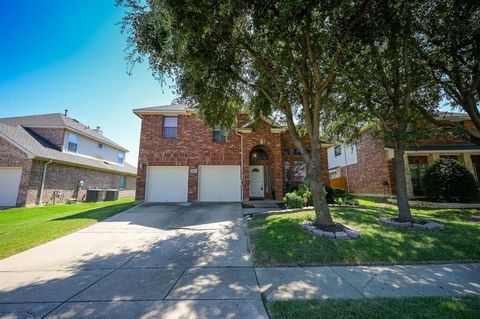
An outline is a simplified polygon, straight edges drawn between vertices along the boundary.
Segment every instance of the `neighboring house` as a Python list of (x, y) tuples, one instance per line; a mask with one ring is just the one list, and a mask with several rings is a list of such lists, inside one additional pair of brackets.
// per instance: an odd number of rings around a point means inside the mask
[[(196, 111), (184, 105), (168, 105), (137, 109), (133, 112), (142, 119), (136, 199), (147, 202), (176, 202), (199, 201), (206, 202), (229, 201), (239, 201), (253, 199), (271, 199), (282, 200), (285, 190), (298, 186), (306, 177), (305, 166), (302, 155), (292, 142), (286, 128), (265, 117), (253, 122), (245, 112), (238, 115), (236, 128), (225, 131), (208, 128), (199, 117)], [(324, 179), (328, 182), (326, 144), (322, 150)]]
[(120, 197), (133, 197), (135, 192), (136, 168), (125, 162), (126, 149), (105, 137), (99, 127), (92, 129), (76, 120), (61, 114), (45, 114), (8, 118), (0, 118), (0, 206), (28, 206), (54, 202), (64, 202), (71, 198), (82, 200), (88, 188), (97, 188), (120, 189)]
[[(393, 149), (374, 137), (372, 128), (364, 130), (352, 148), (346, 150), (348, 160), (346, 164), (343, 156), (335, 157), (335, 153), (340, 154), (345, 153), (344, 145), (339, 145), (329, 148), (329, 168), (333, 185), (335, 178), (344, 178), (350, 192), (365, 195), (382, 195), (389, 196), (395, 194), (395, 183), (393, 158), (394, 154)], [(441, 158), (452, 158), (461, 162), (480, 180), (480, 146), (470, 143), (467, 138), (452, 134), (451, 136), (430, 138), (419, 140), (414, 144), (410, 144), (405, 155), (405, 162), (408, 197), (423, 196), (422, 179), (428, 167)], [(470, 118), (466, 114), (447, 112), (437, 117), (437, 121), (455, 123), (469, 130), (475, 130)], [(427, 124), (418, 122), (416, 127), (423, 128)]]

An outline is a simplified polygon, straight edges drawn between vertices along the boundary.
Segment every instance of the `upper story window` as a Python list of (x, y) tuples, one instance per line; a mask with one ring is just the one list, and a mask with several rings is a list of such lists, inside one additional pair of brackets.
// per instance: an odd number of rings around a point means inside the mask
[(337, 145), (339, 146), (335, 146), (334, 149), (334, 153), (335, 157), (341, 156), (342, 152), (342, 150), (341, 145)]
[(177, 117), (165, 116), (163, 119), (163, 137), (166, 138), (176, 138), (177, 136)]
[(69, 152), (77, 153), (78, 141), (78, 137), (75, 133), (71, 133), (71, 131), (68, 136), (68, 146), (67, 148)]
[(118, 153), (117, 162), (119, 164), (123, 164), (125, 156), (123, 152), (119, 152), (121, 153)]
[(294, 148), (292, 154), (294, 155), (298, 155), (296, 156), (301, 155), (302, 155), (302, 153), (300, 149), (296, 148)]
[(100, 149), (104, 149), (105, 145), (104, 147), (104, 144), (100, 143), (98, 143), (97, 147)]
[(214, 128), (213, 133), (213, 142), (224, 142), (227, 140), (227, 136), (226, 131), (223, 130), (219, 128)]

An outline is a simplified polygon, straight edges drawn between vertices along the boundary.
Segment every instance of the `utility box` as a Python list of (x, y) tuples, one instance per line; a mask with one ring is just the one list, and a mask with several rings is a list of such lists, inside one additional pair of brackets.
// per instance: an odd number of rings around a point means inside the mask
[(107, 201), (114, 201), (118, 200), (119, 194), (119, 190), (113, 189), (109, 189), (105, 190), (105, 195), (104, 200)]
[(102, 202), (104, 199), (105, 195), (105, 191), (100, 189), (88, 189), (86, 193), (86, 197), (85, 202)]

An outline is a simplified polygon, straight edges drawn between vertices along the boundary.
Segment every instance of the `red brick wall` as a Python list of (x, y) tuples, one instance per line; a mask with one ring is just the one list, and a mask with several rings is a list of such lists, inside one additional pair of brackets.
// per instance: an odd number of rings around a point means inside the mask
[[(177, 139), (166, 139), (162, 137), (163, 127), (163, 115), (144, 115), (142, 121), (138, 168), (136, 200), (144, 200), (145, 194), (146, 172), (148, 166), (188, 166), (197, 170), (199, 165), (241, 165), (241, 140), (233, 128), (228, 132), (227, 141), (223, 143), (214, 143), (212, 130), (206, 127), (201, 119), (196, 115), (178, 115), (177, 120)], [(270, 193), (264, 195), (268, 198), (282, 199), (284, 184), (283, 179), (282, 140), (289, 142), (289, 137), (284, 137), (279, 133), (272, 133), (270, 124), (260, 120), (252, 126), (252, 133), (243, 133), (243, 199), (249, 199), (249, 155), (251, 150), (256, 147), (260, 147), (267, 152), (270, 169)], [(198, 197), (198, 170), (197, 173), (190, 173), (189, 180), (188, 201), (195, 201)], [(238, 126), (245, 124), (249, 117), (245, 114), (240, 114), (238, 118)], [(325, 175), (328, 179), (328, 173), (326, 157), (326, 150), (323, 150)]]
[(258, 147), (266, 151), (270, 167), (270, 193), (266, 194), (266, 198), (276, 199), (278, 200), (283, 197), (283, 166), (281, 152), (281, 133), (271, 133), (271, 127), (267, 122), (260, 120), (252, 126), (252, 133), (244, 134), (244, 165), (243, 178), (244, 182), (243, 193), (243, 199), (249, 199), (249, 182), (250, 184), (249, 173), (250, 167), (249, 160), (249, 156), (252, 149)]
[[(348, 177), (350, 189), (350, 192), (362, 194), (384, 194), (385, 188), (383, 184), (386, 180), (391, 185), (389, 166), (387, 155), (383, 142), (375, 138), (371, 133), (371, 131), (367, 131), (361, 135), (356, 144), (357, 152), (357, 163), (348, 166)], [(345, 170), (342, 170), (342, 175), (344, 175)], [(386, 189), (390, 192), (389, 188)]]
[(17, 200), (17, 205), (21, 206), (25, 205), (27, 194), (28, 185), (30, 178), (30, 169), (32, 164), (32, 160), (28, 159), (27, 154), (25, 153), (9, 142), (2, 138), (0, 138), (0, 167), (22, 167), (22, 173)]
[(31, 128), (29, 129), (44, 138), (61, 150), (63, 150), (65, 131), (64, 129), (40, 128)]
[[(198, 168), (199, 164), (206, 165), (240, 165), (240, 138), (233, 129), (228, 132), (227, 141), (222, 143), (213, 143), (213, 132), (202, 123), (204, 122), (195, 115), (181, 115), (177, 117), (177, 138), (173, 139), (169, 139), (163, 138), (163, 115), (145, 115), (142, 120), (138, 166), (137, 189), (136, 196), (137, 200), (144, 200), (145, 194), (146, 170), (148, 166), (188, 166), (191, 168)], [(197, 173), (190, 173), (189, 180), (188, 201), (198, 200), (198, 170)]]
[[(47, 172), (44, 186), (43, 199), (44, 203), (51, 203), (51, 198), (54, 191), (61, 191), (63, 195), (62, 203), (71, 198), (75, 198), (82, 200), (88, 188), (118, 189), (121, 175), (113, 173), (78, 167), (68, 166), (55, 163), (52, 163), (47, 166)], [(34, 160), (31, 169), (31, 177), (28, 186), (28, 193), (26, 203), (27, 205), (37, 203), (42, 180), (45, 162)], [(126, 188), (120, 191), (119, 198), (135, 197), (135, 176), (128, 176), (127, 181)], [(80, 180), (84, 180), (84, 185), (78, 194), (75, 194), (77, 185)]]

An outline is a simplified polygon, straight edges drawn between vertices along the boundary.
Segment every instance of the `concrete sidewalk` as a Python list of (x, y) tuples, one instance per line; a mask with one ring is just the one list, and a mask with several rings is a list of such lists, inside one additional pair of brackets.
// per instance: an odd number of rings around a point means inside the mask
[(342, 266), (271, 268), (256, 268), (261, 291), (268, 300), (309, 299), (342, 298), (389, 297), (430, 296), (452, 296), (470, 294), (480, 295), (480, 263), (470, 264), (444, 264), (388, 266)]

